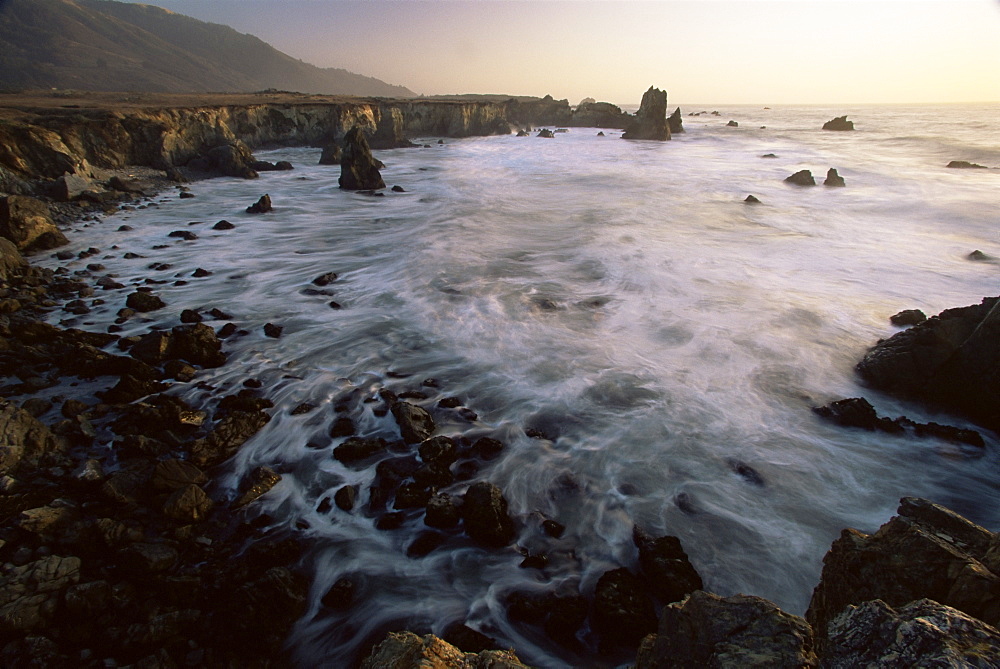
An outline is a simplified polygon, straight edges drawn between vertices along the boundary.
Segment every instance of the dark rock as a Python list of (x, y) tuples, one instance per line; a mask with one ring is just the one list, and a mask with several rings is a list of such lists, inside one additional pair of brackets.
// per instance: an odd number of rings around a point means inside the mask
[(747, 196), (744, 200), (745, 203), (752, 204), (760, 204), (761, 202), (758, 198), (751, 194)]
[(201, 487), (192, 483), (175, 490), (164, 504), (163, 511), (166, 516), (182, 523), (189, 523), (200, 522), (206, 518), (213, 505), (212, 501)]
[(197, 234), (186, 230), (176, 230), (178, 231), (173, 231), (168, 234), (168, 237), (181, 239), (191, 241), (198, 239)]
[(496, 641), (482, 633), (470, 628), (463, 624), (456, 622), (447, 626), (443, 634), (444, 640), (466, 653), (477, 653), (487, 650), (500, 650)]
[(420, 533), (414, 541), (407, 547), (406, 552), (407, 557), (414, 558), (418, 558), (423, 557), (442, 545), (447, 540), (447, 536), (438, 532), (429, 531), (425, 531)]
[(0, 236), (9, 240), (15, 244), (18, 250), (26, 254), (52, 249), (67, 244), (68, 240), (53, 222), (48, 205), (40, 200), (25, 196), (12, 195), (0, 198)]
[(690, 562), (677, 537), (669, 536), (654, 538), (635, 526), (633, 530), (633, 540), (639, 551), (639, 562), (651, 592), (664, 603), (679, 601), (690, 593), (703, 587), (702, 579)]
[(547, 519), (542, 522), (542, 528), (545, 534), (554, 538), (560, 538), (566, 530), (565, 526), (558, 522), (550, 519)]
[(174, 167), (168, 167), (165, 171), (165, 177), (169, 180), (176, 183), (187, 183), (188, 179), (184, 175), (178, 168)]
[(341, 175), (339, 179), (339, 187), (346, 190), (372, 190), (385, 188), (385, 184), (376, 165), (377, 161), (372, 157), (368, 142), (361, 127), (355, 126), (344, 136), (341, 163)]
[(954, 412), (995, 431), (1000, 430), (1000, 345), (1000, 298), (987, 298), (979, 305), (946, 310), (922, 323), (897, 333), (869, 350), (856, 368), (863, 379), (874, 388), (903, 397), (921, 400), (935, 407)]
[(322, 605), (337, 610), (345, 610), (350, 608), (353, 604), (356, 597), (357, 589), (356, 583), (348, 577), (342, 577), (333, 584), (321, 600)]
[(181, 312), (180, 317), (181, 323), (189, 324), (198, 323), (202, 321), (202, 316), (195, 310), (186, 309)]
[(665, 141), (670, 139), (670, 128), (668, 124), (666, 111), (667, 101), (667, 93), (651, 86), (643, 95), (639, 109), (636, 113), (634, 119), (628, 126), (622, 136), (623, 139), (632, 139)]
[(446, 493), (436, 493), (429, 498), (426, 504), (426, 512), (424, 520), (425, 524), (431, 527), (443, 529), (448, 529), (456, 526), (461, 518), (461, 513), (457, 505), (452, 497)]
[(159, 310), (167, 305), (159, 297), (152, 293), (141, 291), (137, 291), (129, 295), (126, 300), (126, 306), (136, 311), (144, 313)]
[(235, 225), (226, 220), (221, 220), (214, 224), (212, 229), (217, 230), (230, 230), (235, 228)]
[(465, 531), (473, 540), (487, 547), (499, 548), (512, 542), (515, 534), (514, 524), (508, 513), (508, 505), (500, 489), (492, 483), (483, 481), (473, 484), (466, 492), (462, 509)]
[(918, 309), (907, 309), (899, 312), (890, 317), (890, 322), (896, 326), (903, 327), (917, 325), (927, 320), (926, 314)]
[(258, 174), (253, 168), (253, 164), (256, 162), (249, 148), (242, 142), (234, 139), (233, 143), (217, 146), (209, 150), (206, 155), (212, 169), (225, 175), (246, 178), (257, 178)]
[(254, 469), (247, 480), (243, 482), (241, 495), (232, 503), (231, 508), (238, 509), (251, 503), (265, 494), (279, 482), (282, 477), (269, 467), (261, 466)]
[(642, 638), (657, 630), (657, 622), (653, 602), (648, 595), (645, 585), (627, 569), (620, 568), (604, 573), (598, 581), (595, 591), (591, 618), (593, 629), (600, 635), (602, 648), (609, 649), (618, 646), (636, 647)]
[(429, 438), (435, 429), (433, 418), (423, 409), (410, 403), (400, 401), (392, 405), (391, 412), (400, 428), (401, 436), (406, 443), (419, 443)]
[(685, 132), (680, 108), (678, 107), (667, 119), (668, 126), (671, 134), (676, 134)]
[(166, 544), (140, 542), (130, 545), (120, 553), (121, 564), (130, 571), (142, 574), (161, 572), (171, 568), (177, 562), (178, 554), (176, 549)]
[(335, 420), (329, 432), (329, 436), (335, 438), (354, 435), (356, 431), (356, 428), (352, 419), (346, 416), (341, 416)]
[(271, 323), (264, 324), (264, 333), (267, 337), (276, 339), (281, 337), (283, 330), (282, 326), (275, 325)]
[(471, 455), (486, 460), (490, 460), (494, 459), (500, 455), (504, 448), (503, 443), (495, 439), (488, 437), (481, 437), (474, 442), (470, 450)]
[(833, 187), (842, 187), (846, 186), (845, 180), (840, 176), (835, 168), (830, 168), (824, 181), (824, 186)]
[(435, 464), (444, 467), (450, 466), (458, 458), (457, 448), (454, 442), (451, 438), (444, 436), (438, 436), (426, 440), (420, 444), (418, 451), (420, 456), (423, 461), (430, 464)]
[(535, 136), (542, 138), (554, 138), (554, 135), (552, 131), (548, 129), (543, 129)]
[(0, 400), (0, 475), (12, 472), (21, 464), (34, 468), (48, 455), (61, 451), (65, 446), (47, 427), (26, 411), (5, 400)]
[(348, 466), (354, 466), (374, 456), (382, 454), (386, 450), (387, 442), (380, 438), (370, 438), (350, 437), (334, 449), (333, 454), (334, 458)]
[(94, 183), (88, 178), (78, 175), (72, 175), (66, 174), (56, 179), (53, 183), (51, 193), (52, 198), (61, 202), (69, 202), (80, 198), (84, 192), (94, 190)]
[(337, 280), (338, 276), (335, 272), (328, 272), (318, 276), (312, 280), (312, 284), (317, 286), (324, 287), (332, 283)]
[(221, 351), (222, 343), (213, 329), (205, 323), (197, 323), (172, 327), (168, 357), (184, 360), (192, 364), (207, 368), (214, 368), (222, 366), (226, 361), (226, 355)]
[(243, 443), (255, 434), (270, 421), (270, 416), (261, 411), (254, 412), (234, 411), (221, 420), (206, 438), (199, 439), (192, 443), (189, 449), (192, 461), (199, 466), (213, 466), (220, 463), (235, 454)]
[(256, 203), (246, 208), (246, 212), (255, 214), (266, 213), (272, 211), (272, 205), (271, 200), (268, 194), (265, 194), (260, 197)]
[(459, 649), (435, 636), (429, 634), (421, 638), (414, 633), (405, 632), (390, 632), (384, 640), (371, 650), (370, 654), (360, 665), (361, 669), (404, 669), (422, 667), (433, 667), (437, 669), (463, 669), (473, 667), (504, 669), (526, 669), (513, 652), (489, 650), (483, 651), (477, 655), (464, 653)]
[(332, 144), (323, 148), (318, 164), (323, 165), (339, 165), (341, 162), (343, 152), (340, 146), (336, 144)]
[(197, 196), (193, 193), (186, 191), (184, 191), (179, 193), (179, 199), (192, 199), (196, 197)]
[(854, 125), (852, 121), (848, 121), (846, 114), (845, 116), (837, 117), (824, 123), (822, 127), (823, 130), (846, 131), (854, 130)]
[(784, 179), (785, 182), (800, 186), (812, 186), (816, 185), (815, 180), (810, 170), (801, 170)]
[(117, 191), (139, 195), (143, 195), (144, 191), (143, 187), (137, 181), (124, 179), (122, 177), (115, 175), (110, 178), (108, 182), (109, 187)]
[(337, 490), (334, 496), (334, 500), (337, 507), (344, 511), (351, 511), (354, 507), (356, 500), (358, 491), (358, 487), (354, 485), (347, 485)]
[(402, 193), (407, 191), (404, 188), (398, 185), (395, 185), (390, 189), (394, 192)]
[(1000, 632), (979, 620), (952, 608), (927, 599), (921, 599), (895, 609), (880, 600), (869, 601), (856, 606), (849, 606), (830, 623), (828, 630), (828, 649), (823, 658), (823, 667), (831, 669), (852, 669), (856, 667), (979, 667), (994, 666), (1000, 656)]
[(902, 498), (897, 515), (870, 536), (852, 529), (844, 530), (825, 556), (821, 580), (814, 591), (806, 616), (816, 633), (818, 646), (822, 654), (827, 645), (827, 625), (848, 606), (879, 599), (893, 608), (926, 598), (954, 608), (994, 626), (1000, 623), (1000, 610), (995, 593), (1000, 592), (1000, 554), (995, 549), (997, 542), (996, 535), (945, 508), (919, 498)]
[(384, 531), (389, 531), (398, 529), (402, 526), (406, 519), (406, 513), (398, 511), (394, 512), (384, 513), (377, 518), (375, 525), (376, 529)]
[(11, 281), (14, 277), (22, 275), (28, 267), (28, 263), (24, 259), (13, 242), (3, 237), (0, 237), (0, 281)]
[(187, 461), (174, 458), (157, 462), (152, 475), (151, 483), (154, 488), (158, 490), (173, 491), (189, 485), (202, 485), (208, 481), (208, 477), (201, 469)]
[(730, 120), (727, 124), (727, 127), (738, 127), (739, 123), (734, 120)]
[(887, 418), (879, 417), (874, 407), (864, 398), (850, 398), (833, 402), (829, 405), (812, 408), (816, 414), (841, 426), (860, 428), (871, 431), (878, 430), (893, 433), (901, 432), (902, 428), (898, 423)]
[(760, 669), (797, 669), (820, 666), (813, 648), (812, 630), (803, 618), (782, 612), (775, 604), (761, 598), (741, 594), (725, 598), (699, 590), (690, 594), (684, 601), (666, 606), (662, 612), (657, 634), (644, 639), (636, 658), (636, 669), (664, 669), (671, 667), (752, 667)]
[(985, 166), (973, 163), (966, 161), (955, 160), (949, 162), (947, 166), (948, 168), (965, 169), (989, 169)]

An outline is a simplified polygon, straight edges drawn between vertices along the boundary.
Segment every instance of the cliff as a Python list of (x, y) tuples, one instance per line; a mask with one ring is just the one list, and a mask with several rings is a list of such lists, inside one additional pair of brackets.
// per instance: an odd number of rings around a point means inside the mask
[(139, 98), (90, 94), (80, 99), (0, 95), (0, 168), (19, 178), (56, 178), (67, 172), (87, 174), (91, 165), (109, 168), (137, 165), (163, 169), (184, 165), (214, 147), (242, 143), (254, 148), (282, 145), (325, 145), (339, 140), (355, 125), (361, 126), (372, 139), (373, 149), (410, 145), (406, 137), (427, 136), (463, 137), (510, 133), (511, 128), (536, 125), (573, 125), (573, 112), (567, 102), (550, 98), (493, 100), (400, 100), (332, 97), (289, 94), (209, 96), (182, 95)]

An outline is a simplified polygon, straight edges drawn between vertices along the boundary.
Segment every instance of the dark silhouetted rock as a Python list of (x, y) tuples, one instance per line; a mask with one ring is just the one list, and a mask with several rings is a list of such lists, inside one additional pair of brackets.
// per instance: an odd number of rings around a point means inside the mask
[(359, 126), (355, 126), (344, 136), (341, 163), (341, 175), (339, 179), (339, 185), (341, 189), (350, 190), (375, 190), (385, 188), (385, 184), (379, 171), (378, 162), (373, 157), (363, 130)]
[(816, 185), (814, 178), (810, 170), (801, 170), (793, 174), (785, 179), (784, 181), (790, 183), (801, 186), (812, 186)]
[(419, 443), (429, 438), (436, 427), (431, 416), (422, 408), (406, 402), (396, 402), (391, 409), (392, 414), (400, 428), (401, 436), (406, 443)]
[(727, 124), (727, 127), (739, 127), (739, 123), (734, 120), (730, 120)]
[(230, 222), (226, 220), (221, 220), (214, 224), (212, 229), (217, 230), (230, 230), (236, 227)]
[(266, 213), (272, 211), (272, 205), (271, 200), (268, 194), (265, 194), (260, 197), (256, 203), (246, 208), (246, 212), (255, 214)]
[(825, 123), (822, 127), (823, 130), (846, 131), (854, 130), (854, 123), (847, 120), (847, 116), (837, 117)]
[(335, 459), (349, 466), (355, 465), (385, 451), (387, 443), (384, 439), (372, 438), (350, 437), (334, 449), (333, 454)]
[(923, 311), (916, 309), (907, 309), (899, 312), (890, 317), (890, 322), (894, 325), (901, 327), (917, 325), (927, 320), (927, 318)]
[(443, 529), (448, 529), (456, 526), (461, 518), (460, 510), (452, 497), (445, 493), (436, 493), (429, 498), (426, 505), (426, 512), (424, 521), (427, 526)]
[(535, 136), (542, 138), (554, 138), (554, 134), (551, 130), (547, 129), (543, 129)]
[(948, 168), (961, 169), (988, 169), (987, 167), (979, 164), (973, 163), (966, 161), (957, 160), (953, 161), (950, 161), (947, 166)]
[(668, 605), (662, 612), (657, 634), (644, 639), (636, 657), (636, 669), (664, 669), (676, 667), (721, 667), (767, 669), (800, 669), (820, 666), (813, 648), (813, 631), (804, 619), (784, 612), (771, 602), (761, 598), (741, 594), (726, 598), (698, 590), (681, 602)]
[(744, 200), (745, 203), (752, 204), (760, 204), (761, 202), (758, 198), (751, 194), (747, 196)]
[(337, 144), (332, 144), (323, 148), (321, 154), (318, 165), (340, 165), (343, 151), (341, 147)]
[(166, 306), (162, 299), (152, 293), (143, 291), (137, 291), (129, 295), (126, 299), (126, 306), (138, 312), (149, 312), (158, 310)]
[(628, 126), (622, 136), (623, 139), (633, 139), (665, 141), (670, 139), (670, 129), (668, 124), (666, 111), (667, 103), (667, 93), (651, 86), (643, 95), (639, 109), (636, 113), (635, 118)]
[(691, 564), (677, 537), (669, 536), (654, 538), (635, 526), (633, 530), (633, 540), (639, 551), (639, 560), (640, 566), (650, 589), (656, 597), (665, 603), (680, 601), (688, 594), (703, 587), (702, 580), (700, 576)]
[(683, 125), (682, 115), (679, 106), (667, 119), (668, 126), (671, 134), (685, 133)]
[(282, 477), (269, 467), (261, 466), (254, 469), (248, 478), (242, 485), (242, 491), (240, 495), (232, 504), (231, 508), (237, 509), (247, 505), (253, 502), (265, 494), (279, 482)]
[(617, 646), (636, 647), (645, 636), (656, 631), (657, 623), (653, 602), (647, 593), (646, 585), (626, 568), (620, 568), (604, 573), (599, 580), (595, 590), (591, 620), (594, 630), (600, 635), (602, 648), (610, 649)]
[(483, 481), (474, 484), (469, 488), (464, 497), (462, 509), (465, 531), (476, 542), (488, 547), (498, 548), (507, 545), (513, 541), (515, 532), (513, 522), (509, 515), (507, 502), (499, 488), (491, 483)]
[(824, 182), (824, 186), (833, 187), (842, 187), (846, 186), (845, 180), (840, 176), (835, 168), (829, 168), (826, 178)]

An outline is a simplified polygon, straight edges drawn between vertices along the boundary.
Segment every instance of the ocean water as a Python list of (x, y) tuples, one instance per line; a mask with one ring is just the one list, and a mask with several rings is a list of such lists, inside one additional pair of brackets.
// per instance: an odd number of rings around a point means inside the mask
[[(74, 247), (103, 249), (102, 263), (125, 284), (155, 277), (168, 308), (128, 323), (124, 334), (177, 325), (180, 310), (221, 308), (251, 334), (226, 341), (230, 364), (196, 379), (235, 392), (246, 377), (258, 378), (275, 404), (272, 422), (216, 473), (217, 494), (231, 494), (250, 468), (267, 464), (284, 479), (257, 505), (280, 525), (309, 538), (310, 603), (290, 642), (303, 666), (345, 666), (389, 628), (441, 632), (453, 621), (481, 630), (538, 667), (613, 666), (623, 658), (597, 658), (585, 630), (582, 650), (560, 647), (535, 629), (507, 621), (502, 600), (514, 590), (589, 592), (606, 569), (637, 566), (631, 528), (678, 536), (710, 592), (758, 594), (797, 614), (804, 613), (830, 543), (848, 526), (870, 533), (892, 516), (901, 496), (922, 496), (948, 506), (993, 530), (1000, 530), (1000, 451), (994, 434), (983, 451), (941, 442), (840, 428), (820, 421), (810, 407), (863, 394), (884, 415), (968, 425), (862, 387), (852, 368), (870, 345), (896, 331), (887, 318), (906, 307), (932, 314), (1000, 293), (1000, 264), (966, 259), (974, 249), (1000, 258), (1000, 170), (946, 170), (951, 159), (1000, 167), (998, 106), (682, 107), (683, 112), (720, 110), (720, 115), (684, 116), (686, 132), (665, 143), (622, 141), (616, 132), (574, 128), (551, 139), (509, 136), (425, 141), (432, 147), (378, 152), (386, 182), (406, 189), (377, 198), (338, 189), (339, 168), (317, 165), (319, 150), (299, 147), (257, 153), (261, 159), (292, 161), (295, 171), (265, 173), (256, 181), (222, 178), (192, 184), (193, 200), (165, 193), (149, 208), (112, 215), (73, 234)], [(375, 467), (354, 471), (333, 459), (329, 429), (338, 415), (353, 418), (360, 434), (397, 439), (393, 417), (376, 415), (367, 401), (383, 389), (424, 391), (441, 435), (498, 438), (506, 446), (501, 456), (445, 491), (460, 495), (472, 480), (490, 480), (503, 490), (518, 524), (517, 546), (550, 557), (546, 569), (521, 569), (518, 549), (483, 550), (457, 531), (425, 558), (407, 558), (406, 549), (424, 527), (416, 510), (398, 530), (379, 531), (365, 506)], [(358, 603), (347, 613), (324, 608), (320, 598), (342, 576), (358, 582)], [(782, 179), (809, 168), (820, 183), (831, 166), (846, 179), (846, 188), (794, 187)], [(346, 483), (362, 486), (355, 512), (318, 509)], [(99, 330), (124, 303), (125, 290), (89, 315), (70, 323)], [(330, 270), (339, 274), (328, 295), (310, 294), (311, 279)], [(846, 113), (856, 123), (855, 132), (823, 132), (821, 123)], [(255, 217), (242, 210), (268, 192), (275, 211)], [(545, 536), (539, 525), (547, 517), (567, 526), (560, 540)], [(435, 406), (453, 395), (477, 417)], [(285, 327), (280, 340), (262, 335), (268, 321)], [(167, 238), (180, 228), (200, 235), (194, 242)], [(203, 391), (182, 385), (176, 392), (196, 402)], [(318, 407), (304, 416), (289, 413), (303, 401)], [(234, 231), (210, 230), (220, 218), (235, 223)], [(213, 275), (190, 278), (199, 266)]]

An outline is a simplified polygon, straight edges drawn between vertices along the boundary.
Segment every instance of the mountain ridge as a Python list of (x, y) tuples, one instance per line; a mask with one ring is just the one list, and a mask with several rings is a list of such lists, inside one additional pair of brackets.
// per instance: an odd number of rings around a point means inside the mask
[(0, 90), (43, 88), (174, 93), (189, 92), (252, 92), (271, 88), (308, 93), (405, 98), (416, 96), (410, 89), (336, 68), (320, 68), (286, 55), (254, 36), (242, 34), (228, 26), (204, 22), (154, 6), (102, 0), (0, 0)]

